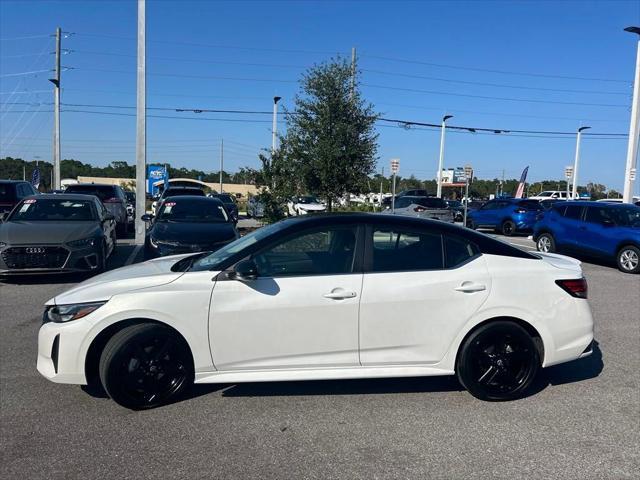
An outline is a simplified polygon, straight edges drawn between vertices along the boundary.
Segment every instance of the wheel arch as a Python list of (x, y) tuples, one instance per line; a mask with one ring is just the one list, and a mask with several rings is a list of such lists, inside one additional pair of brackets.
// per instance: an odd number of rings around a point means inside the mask
[(631, 239), (624, 239), (626, 240), (619, 241), (616, 246), (614, 254), (616, 257), (623, 247), (628, 246), (633, 246), (640, 249), (640, 242), (635, 241)]
[(469, 337), (471, 335), (481, 327), (499, 321), (508, 321), (516, 324), (525, 329), (532, 338), (538, 350), (541, 364), (542, 366), (544, 364), (545, 354), (544, 342), (542, 336), (536, 328), (530, 323), (520, 318), (512, 316), (496, 316), (482, 321), (473, 326), (464, 336), (460, 342), (457, 345), (454, 364), (454, 370), (457, 368), (458, 360), (462, 346)]
[(188, 351), (191, 358), (192, 364), (195, 369), (195, 363), (189, 342), (186, 339), (177, 329), (164, 322), (148, 318), (132, 318), (118, 321), (107, 326), (96, 335), (91, 342), (84, 360), (84, 371), (86, 380), (89, 385), (99, 383), (99, 374), (98, 370), (101, 354), (109, 340), (118, 332), (130, 326), (146, 323), (160, 325), (169, 329), (183, 341)]

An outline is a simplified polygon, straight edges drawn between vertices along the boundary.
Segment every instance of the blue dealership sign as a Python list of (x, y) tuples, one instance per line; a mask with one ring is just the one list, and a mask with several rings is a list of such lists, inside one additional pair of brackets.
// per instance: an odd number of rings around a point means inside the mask
[(157, 193), (158, 188), (153, 186), (155, 182), (162, 181), (167, 181), (167, 173), (164, 166), (156, 165), (147, 165), (147, 193), (154, 195)]

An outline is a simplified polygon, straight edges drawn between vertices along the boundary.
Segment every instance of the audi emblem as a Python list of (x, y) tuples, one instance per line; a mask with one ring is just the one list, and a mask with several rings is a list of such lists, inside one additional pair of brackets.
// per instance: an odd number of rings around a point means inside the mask
[(29, 247), (25, 249), (26, 253), (31, 254), (38, 254), (45, 253), (45, 248), (41, 247)]

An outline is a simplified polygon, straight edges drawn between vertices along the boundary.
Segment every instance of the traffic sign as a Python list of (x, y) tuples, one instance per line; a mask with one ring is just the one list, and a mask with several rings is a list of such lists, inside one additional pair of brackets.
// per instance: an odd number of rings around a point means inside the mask
[(573, 168), (572, 166), (569, 166), (565, 167), (565, 176), (567, 179), (572, 178), (573, 174)]
[(400, 159), (391, 159), (391, 170), (393, 174), (396, 174), (399, 170)]
[(473, 177), (473, 169), (471, 165), (465, 165), (464, 170), (465, 176), (467, 180), (471, 181)]

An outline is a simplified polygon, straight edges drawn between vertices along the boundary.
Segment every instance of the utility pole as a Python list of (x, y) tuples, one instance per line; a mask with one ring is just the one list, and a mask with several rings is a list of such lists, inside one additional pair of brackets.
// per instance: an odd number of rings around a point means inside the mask
[(136, 121), (136, 196), (135, 245), (143, 245), (145, 241), (145, 224), (140, 217), (146, 213), (146, 187), (145, 183), (146, 175), (146, 7), (145, 0), (138, 0), (137, 51), (137, 98)]
[[(629, 135), (623, 194), (623, 202), (627, 203), (631, 203), (633, 198), (634, 182), (635, 182), (638, 151), (638, 145), (640, 134), (640, 39), (637, 47), (636, 66), (634, 84), (634, 89), (632, 105)], [(640, 35), (640, 27), (628, 27), (624, 29), (626, 31)]]
[(351, 72), (351, 76), (350, 95), (350, 100), (352, 100), (354, 96), (355, 90), (356, 67), (356, 48), (352, 46)]
[(273, 107), (272, 131), (272, 157), (275, 152), (277, 144), (277, 125), (278, 103), (282, 98), (276, 95), (273, 99), (274, 102)]
[(53, 79), (48, 80), (54, 84), (54, 120), (53, 143), (53, 178), (54, 180), (53, 189), (60, 189), (61, 182), (60, 163), (61, 159), (60, 134), (60, 98), (61, 76), (61, 28), (57, 27), (55, 35), (56, 39), (55, 64), (55, 75)]
[(578, 172), (580, 151), (581, 137), (583, 131), (591, 128), (586, 126), (584, 127), (580, 127), (577, 132), (577, 137), (576, 150), (573, 171), (572, 195), (572, 199), (575, 200), (577, 199), (577, 190)]
[(453, 117), (452, 115), (445, 115), (442, 120), (441, 131), (440, 153), (439, 158), (439, 165), (437, 175), (437, 192), (436, 196), (442, 199), (442, 175), (444, 156), (444, 146), (445, 138), (446, 120)]
[(221, 140), (220, 157), (220, 162), (219, 183), (219, 193), (223, 193), (223, 175), (224, 153), (224, 142), (222, 138)]
[(382, 168), (381, 175), (380, 190), (379, 203), (380, 211), (382, 211), (382, 207), (383, 191), (384, 171), (384, 165)]

